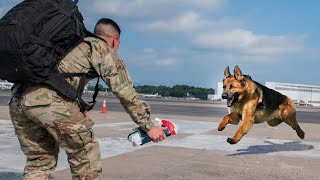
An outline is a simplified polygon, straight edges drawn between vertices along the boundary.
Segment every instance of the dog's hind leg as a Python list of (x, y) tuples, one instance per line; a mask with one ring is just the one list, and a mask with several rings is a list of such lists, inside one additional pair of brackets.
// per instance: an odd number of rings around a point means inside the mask
[(238, 124), (240, 120), (240, 116), (238, 114), (230, 112), (232, 113), (229, 114), (224, 116), (218, 127), (218, 130), (221, 131), (225, 128), (227, 124), (232, 124), (236, 125)]
[(302, 139), (304, 139), (305, 134), (304, 132), (300, 127), (297, 122), (296, 118), (294, 116), (293, 118), (284, 120), (284, 122), (293, 128), (296, 132), (298, 136)]
[(289, 104), (289, 103), (285, 105), (280, 105), (279, 108), (279, 114), (283, 121), (294, 129), (299, 137), (302, 139), (304, 139), (305, 134), (303, 130), (302, 130), (297, 122), (296, 117), (296, 111), (292, 104)]
[(295, 129), (298, 136), (302, 139), (304, 139), (305, 135), (305, 132), (301, 129), (299, 125), (297, 125), (297, 127)]

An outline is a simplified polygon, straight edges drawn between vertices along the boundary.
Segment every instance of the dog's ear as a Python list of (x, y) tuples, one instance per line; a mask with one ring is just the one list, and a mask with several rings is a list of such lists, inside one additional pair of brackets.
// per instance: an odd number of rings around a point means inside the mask
[(239, 67), (237, 66), (235, 66), (234, 71), (234, 75), (236, 79), (240, 81), (244, 80), (244, 77)]
[(229, 66), (227, 66), (224, 71), (224, 79), (229, 78), (227, 77), (231, 76), (229, 68)]

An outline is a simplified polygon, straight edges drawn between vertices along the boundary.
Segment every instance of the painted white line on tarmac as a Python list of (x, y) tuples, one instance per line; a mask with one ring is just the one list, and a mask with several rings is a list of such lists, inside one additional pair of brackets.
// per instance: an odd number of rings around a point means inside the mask
[(100, 127), (98, 128), (105, 127), (115, 127), (124, 126), (128, 126), (128, 125), (132, 126), (135, 124), (132, 122), (120, 122), (118, 123), (113, 123), (99, 124), (95, 124), (94, 127)]
[(0, 123), (3, 123), (12, 124), (11, 120), (0, 120)]

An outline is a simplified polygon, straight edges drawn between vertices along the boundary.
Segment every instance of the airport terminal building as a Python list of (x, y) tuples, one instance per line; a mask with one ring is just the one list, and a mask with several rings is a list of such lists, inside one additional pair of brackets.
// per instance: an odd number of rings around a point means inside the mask
[(266, 82), (265, 85), (266, 86), (271, 89), (275, 90), (289, 97), (297, 104), (303, 105), (307, 105), (320, 106), (320, 86), (309, 85), (295, 84), (286, 83), (272, 82)]
[(208, 100), (216, 101), (220, 101), (222, 100), (221, 98), (223, 91), (223, 84), (222, 82), (218, 82), (217, 85), (216, 89), (215, 90), (215, 94), (208, 94)]

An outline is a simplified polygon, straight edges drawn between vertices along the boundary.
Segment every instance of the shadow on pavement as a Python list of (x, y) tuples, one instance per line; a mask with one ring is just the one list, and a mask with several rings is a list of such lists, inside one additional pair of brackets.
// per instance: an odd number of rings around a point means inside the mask
[(303, 144), (302, 145), (300, 141), (288, 142), (282, 143), (284, 144), (279, 144), (273, 143), (269, 141), (263, 141), (266, 143), (270, 143), (266, 145), (260, 145), (250, 146), (246, 149), (238, 149), (239, 153), (231, 154), (227, 155), (229, 156), (233, 156), (249, 154), (261, 154), (274, 152), (287, 151), (301, 151), (314, 149), (314, 146), (310, 145)]
[(0, 173), (0, 180), (21, 180), (23, 173), (21, 172), (15, 172), (3, 171), (1, 172)]

